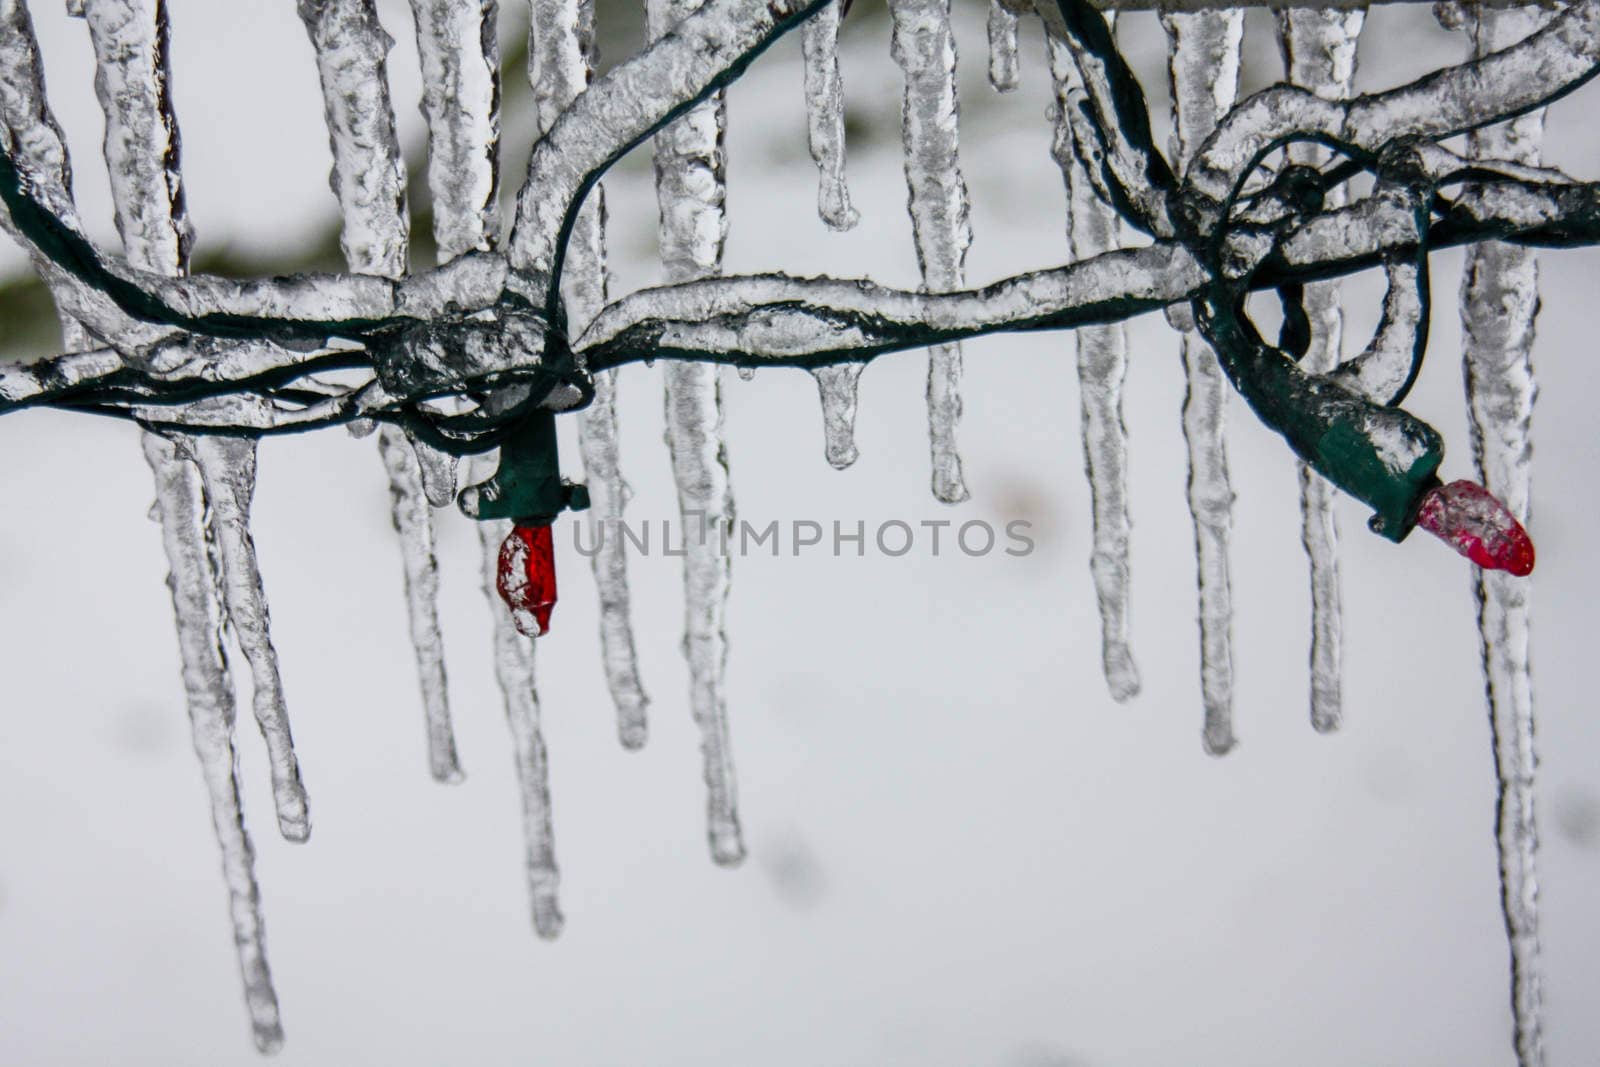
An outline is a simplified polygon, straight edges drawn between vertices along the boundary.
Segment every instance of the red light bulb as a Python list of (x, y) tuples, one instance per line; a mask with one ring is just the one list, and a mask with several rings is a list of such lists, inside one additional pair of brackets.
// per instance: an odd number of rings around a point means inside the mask
[(548, 632), (552, 612), (557, 600), (557, 593), (552, 533), (550, 525), (526, 526), (519, 523), (514, 526), (501, 545), (497, 563), (497, 590), (510, 610), (514, 624), (520, 633), (530, 637), (541, 636)]
[(1443, 485), (1436, 485), (1425, 494), (1418, 510), (1417, 524), (1443, 540), (1480, 567), (1503, 570), (1520, 577), (1531, 573), (1535, 560), (1534, 546), (1525, 529), (1502, 503), (1481, 486), (1468, 481), (1458, 481)]

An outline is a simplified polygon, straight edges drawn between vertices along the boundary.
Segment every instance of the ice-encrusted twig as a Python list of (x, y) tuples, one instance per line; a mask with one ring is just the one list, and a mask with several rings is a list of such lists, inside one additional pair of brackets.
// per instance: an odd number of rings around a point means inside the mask
[[(166, 550), (193, 741), (207, 789), (229, 895), (234, 938), (255, 1044), (266, 1053), (283, 1043), (277, 1000), (266, 958), (253, 852), (243, 821), (234, 747), (234, 692), (222, 644), (224, 617), (218, 586), (224, 566), (229, 566), (228, 583), (260, 588), (249, 557), (220, 562), (212, 555), (208, 504), (200, 473), (174, 442), (146, 432), (143, 436), (144, 452), (155, 476), (157, 509)], [(185, 271), (192, 234), (184, 209), (176, 123), (168, 92), (166, 10), (162, 0), (89, 0), (83, 8), (96, 58), (96, 91), (106, 119), (105, 151), (117, 224), (129, 262), (141, 269), (170, 275)], [(293, 771), (293, 755), (285, 722), (274, 754), (275, 785), (292, 780), (278, 760), (286, 754), (288, 770)], [(277, 676), (263, 611), (254, 630), (265, 644), (254, 649), (252, 660), (263, 658)], [(251, 484), (250, 470), (219, 462), (236, 491)], [(285, 835), (304, 837), (303, 796), (297, 826), (292, 807)], [(280, 824), (285, 812), (280, 793)]]
[[(394, 42), (380, 25), (373, 0), (300, 0), (299, 11), (315, 50), (333, 159), (332, 184), (342, 213), (341, 245), (351, 271), (395, 279), (407, 273), (410, 228), (405, 196), (405, 169), (397, 140), (386, 69), (386, 55)], [(429, 769), (438, 782), (456, 782), (462, 778), (451, 725), (437, 604), (438, 570), (434, 554), (432, 521), (420, 460), (399, 454), (417, 447), (400, 429), (386, 425), (379, 431), (379, 447), (390, 483), (393, 525), (400, 537), (408, 617), (427, 724)], [(448, 204), (460, 198), (480, 220), (485, 207), (473, 201), (480, 177), (448, 191)], [(486, 121), (480, 114), (476, 123), (441, 100), (432, 115), (470, 128)], [(451, 214), (449, 240), (457, 242), (485, 224)], [(438, 137), (444, 143), (470, 153), (464, 143), (486, 131), (469, 128)], [(449, 48), (427, 49), (436, 59)]]
[[(1202, 696), (1205, 718), (1202, 740), (1208, 753), (1222, 756), (1235, 746), (1232, 718), (1233, 688), (1231, 634), (1232, 609), (1229, 564), (1229, 534), (1234, 495), (1229, 478), (1223, 430), (1227, 384), (1215, 354), (1195, 330), (1186, 310), (1172, 316), (1181, 330), (1181, 352), (1187, 384), (1182, 423), (1188, 452), (1188, 502), (1194, 525), (1198, 581)], [(1172, 92), (1174, 127), (1172, 150), (1180, 171), (1231, 104), (1237, 89), (1243, 24), (1241, 10), (1161, 15), (1169, 40), (1169, 78)]]
[(989, 51), (988, 77), (991, 87), (1000, 92), (1013, 92), (1019, 85), (1018, 62), (1018, 41), (1019, 17), (1005, 0), (989, 0), (987, 31)]
[[(716, 278), (637, 291), (609, 305), (575, 344), (591, 369), (606, 369), (649, 358), (664, 361), (697, 360), (811, 368), (920, 347), (934, 341), (976, 337), (995, 332), (1058, 329), (1118, 321), (1202, 296), (1210, 275), (1189, 250), (1165, 240), (1146, 247), (1112, 251), (1066, 267), (1026, 273), (978, 289), (939, 294), (891, 289), (863, 279), (799, 278), (778, 274)], [(1364, 198), (1354, 205), (1315, 215), (1288, 230), (1277, 244), (1257, 243), (1238, 249), (1252, 272), (1271, 253), (1275, 262), (1253, 275), (1262, 289), (1354, 273), (1386, 255), (1416, 248), (1415, 216), (1410, 208), (1384, 198)], [(1559, 186), (1511, 181), (1464, 188), (1447, 214), (1430, 229), (1433, 250), (1495, 237), (1567, 245), (1600, 242), (1600, 183)]]
[[(1332, 507), (1333, 487), (1305, 463), (1298, 463), (1303, 548), (1308, 558), (1311, 597), (1310, 690), (1310, 720), (1317, 732), (1337, 730), (1342, 718), (1342, 616), (1338, 551), (1338, 527)], [(1352, 95), (1359, 36), (1365, 21), (1365, 10), (1282, 9), (1276, 16), (1287, 81), (1328, 99), (1342, 99)], [(1328, 373), (1341, 361), (1343, 319), (1338, 282), (1316, 282), (1304, 288), (1304, 307), (1311, 326), (1310, 346), (1299, 363), (1310, 374)], [(1314, 164), (1321, 163), (1329, 153), (1317, 145), (1298, 145), (1291, 148), (1291, 159)], [(1347, 196), (1342, 186), (1327, 192), (1326, 206), (1340, 206)]]
[[(1080, 327), (1075, 333), (1085, 468), (1091, 488), (1093, 537), (1091, 566), (1101, 621), (1103, 672), (1113, 699), (1124, 702), (1139, 693), (1140, 679), (1129, 643), (1129, 547), (1130, 527), (1127, 491), (1127, 437), (1121, 401), (1128, 356), (1126, 328), (1119, 324)], [(1068, 241), (1074, 259), (1082, 261), (1116, 247), (1119, 224), (1116, 214), (1096, 193), (1082, 166), (1083, 145), (1075, 148), (1071, 112), (1082, 97), (1081, 81), (1064, 42), (1047, 36), (1047, 52), (1054, 90), (1052, 153), (1062, 172), (1068, 196)]]
[(809, 151), (819, 171), (818, 212), (823, 221), (834, 230), (849, 230), (859, 222), (859, 214), (851, 205), (845, 178), (845, 127), (843, 91), (837, 48), (840, 23), (840, 0), (829, 0), (804, 25), (801, 32), (804, 64), (804, 89), (807, 106)]
[(1225, 200), (1240, 170), (1268, 145), (1290, 133), (1324, 135), (1373, 152), (1392, 142), (1438, 140), (1529, 111), (1582, 85), (1600, 72), (1600, 0), (1577, 0), (1540, 29), (1513, 46), (1432, 73), (1395, 89), (1339, 101), (1325, 100), (1299, 87), (1279, 86), (1260, 91), (1235, 107), (1208, 137), (1185, 172), (1185, 180), (1198, 193), (1218, 204)]
[[(1538, 912), (1535, 715), (1529, 665), (1529, 584), (1505, 573), (1479, 570), (1475, 575), (1481, 647), (1492, 732), (1497, 783), (1496, 828), (1503, 916), (1510, 950), (1514, 1045), (1520, 1067), (1538, 1067), (1543, 1063), (1540, 944)], [(1461, 292), (1465, 379), (1474, 456), (1482, 483), (1523, 523), (1528, 522), (1531, 496), (1531, 417), (1536, 390), (1531, 359), (1539, 301), (1537, 256), (1532, 249), (1492, 242), (1475, 245), (1468, 251)], [(1539, 163), (1544, 121), (1542, 108), (1469, 136), (1469, 155), (1533, 165)], [(1475, 52), (1480, 56), (1529, 35), (1550, 17), (1547, 9), (1479, 10), (1465, 13)]]
[[(71, 168), (64, 136), (49, 107), (44, 88), (43, 65), (26, 0), (0, 0), (0, 114), (11, 153), (46, 206), (60, 216), (70, 219), (76, 214), (71, 195)], [(64, 351), (75, 352), (93, 347), (93, 339), (80, 321), (69, 312), (69, 303), (89, 296), (62, 271), (45, 269), (40, 274), (52, 292), (63, 331)], [(32, 258), (41, 266), (49, 262), (35, 252)], [(12, 228), (7, 214), (6, 227)]]
[(509, 252), (513, 268), (536, 275), (553, 275), (561, 265), (564, 232), (587, 190), (604, 168), (694, 102), (731, 81), (762, 49), (829, 0), (707, 0), (643, 52), (609, 71), (569, 106), (531, 154), (528, 174), (518, 195), (516, 220)]
[[(889, 0), (892, 23), (891, 53), (903, 76), (902, 133), (909, 208), (923, 285), (932, 292), (950, 291), (964, 286), (964, 259), (972, 240), (966, 185), (959, 166), (956, 54), (948, 0)], [(955, 436), (961, 413), (962, 352), (959, 343), (930, 346), (927, 390), (933, 494), (944, 503), (956, 503), (969, 498)]]
[(209, 797), (212, 823), (221, 851), (235, 946), (255, 1043), (262, 1052), (276, 1052), (283, 1040), (278, 1003), (265, 952), (261, 901), (254, 871), (254, 851), (243, 821), (233, 736), (235, 719), (234, 691), (222, 642), (222, 617), (205, 527), (205, 501), (198, 473), (172, 442), (152, 433), (143, 435), (144, 453), (155, 475), (157, 507), (170, 569), (169, 582), (175, 612), (192, 739)]
[[(617, 374), (613, 370), (595, 374), (593, 401), (578, 414), (578, 440), (592, 505), (586, 517), (595, 548), (589, 559), (599, 600), (601, 653), (609, 691), (617, 710), (619, 739), (625, 748), (641, 748), (647, 737), (647, 698), (640, 681), (632, 628), (626, 549), (620, 526), (631, 492), (621, 472), (616, 407)], [(544, 132), (591, 80), (594, 51), (593, 0), (533, 0), (529, 30), (529, 56), (538, 128)], [(589, 324), (607, 301), (604, 187), (596, 183), (575, 221), (562, 285), (569, 330), (575, 335)]]
[[(734, 513), (723, 431), (718, 367), (704, 363), (675, 363), (664, 368), (666, 437), (683, 521), (685, 602), (684, 650), (689, 663), (691, 712), (700, 730), (707, 796), (708, 840), (713, 861), (723, 865), (738, 864), (746, 855), (738, 817), (726, 706), (726, 607), (731, 571), (726, 544)], [(654, 155), (661, 255), (671, 281), (699, 279), (720, 273), (727, 223), (725, 211), (725, 102), (720, 93), (686, 112), (654, 138)], [(692, 0), (647, 0), (648, 32), (657, 41), (696, 10)]]

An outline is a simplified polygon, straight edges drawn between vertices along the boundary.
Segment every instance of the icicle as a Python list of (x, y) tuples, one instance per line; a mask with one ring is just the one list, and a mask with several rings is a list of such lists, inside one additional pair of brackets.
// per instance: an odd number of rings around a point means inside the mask
[[(1338, 528), (1332, 506), (1334, 489), (1305, 463), (1299, 464), (1302, 541), (1309, 563), (1312, 610), (1310, 661), (1310, 719), (1318, 732), (1336, 731), (1342, 721), (1342, 615), (1338, 553)], [(1320, 10), (1293, 7), (1276, 13), (1287, 81), (1328, 99), (1346, 99), (1352, 94), (1359, 36), (1365, 21), (1365, 10)], [(1312, 283), (1304, 289), (1304, 307), (1311, 324), (1311, 344), (1299, 364), (1311, 374), (1327, 373), (1340, 363), (1343, 323), (1338, 281)], [(1291, 159), (1319, 165), (1329, 154), (1319, 146), (1291, 146)], [(1325, 207), (1341, 207), (1347, 198), (1343, 185), (1326, 192)]]
[[(956, 48), (950, 25), (948, 0), (889, 0), (893, 29), (891, 52), (905, 79), (902, 124), (909, 206), (924, 287), (931, 292), (950, 291), (964, 286), (964, 257), (972, 239), (966, 186), (958, 162), (958, 111), (956, 91)], [(945, 503), (957, 503), (968, 498), (955, 436), (962, 405), (960, 390), (962, 356), (960, 343), (931, 346), (927, 389), (934, 496)]]
[(162, 525), (165, 549), (171, 571), (168, 582), (174, 604), (193, 744), (201, 765), (229, 894), (233, 934), (256, 1046), (263, 1052), (276, 1052), (283, 1040), (277, 999), (265, 953), (263, 924), (251, 842), (244, 826), (233, 737), (235, 718), (234, 692), (221, 639), (223, 624), (206, 530), (205, 500), (196, 468), (169, 442), (154, 434), (143, 435), (144, 452), (156, 478), (156, 513)]
[(625, 547), (621, 529), (624, 509), (632, 492), (619, 471), (616, 417), (616, 373), (607, 371), (594, 377), (594, 398), (578, 422), (579, 443), (592, 504), (587, 516), (594, 550), (590, 560), (598, 594), (601, 629), (601, 649), (608, 686), (617, 709), (619, 738), (625, 748), (636, 749), (644, 745), (648, 732), (646, 711), (648, 704), (639, 676), (633, 635)]
[[(640, 681), (632, 628), (626, 549), (620, 527), (631, 492), (620, 470), (615, 371), (595, 375), (593, 401), (578, 414), (578, 439), (592, 505), (586, 516), (594, 550), (589, 557), (599, 600), (601, 651), (608, 687), (617, 710), (619, 739), (625, 748), (636, 749), (646, 742), (648, 700)], [(534, 0), (529, 29), (529, 56), (539, 130), (544, 131), (592, 78), (595, 47), (593, 0)], [(562, 282), (570, 335), (576, 337), (607, 302), (604, 187), (597, 184), (579, 213), (570, 242)]]
[[(1126, 327), (1120, 324), (1082, 327), (1075, 331), (1084, 457), (1092, 498), (1093, 544), (1091, 566), (1101, 618), (1103, 671), (1112, 697), (1120, 702), (1136, 696), (1141, 684), (1128, 639), (1130, 523), (1127, 494), (1127, 435), (1122, 413), (1122, 389), (1127, 363)], [(1119, 224), (1115, 212), (1098, 197), (1075, 151), (1070, 116), (1081, 97), (1082, 87), (1067, 45), (1051, 34), (1046, 38), (1054, 91), (1053, 118), (1055, 123), (1052, 151), (1065, 179), (1068, 197), (1068, 238), (1074, 260), (1082, 261), (1116, 247)]]
[(254, 715), (268, 751), (278, 824), (284, 838), (303, 842), (310, 834), (309, 814), (289, 724), (276, 651), (272, 643), (267, 603), (249, 523), (256, 473), (256, 441), (235, 436), (199, 435), (184, 442), (201, 475), (220, 557), (222, 586), (228, 619), (252, 673)]
[(811, 155), (819, 171), (818, 212), (823, 221), (834, 230), (849, 230), (859, 222), (859, 214), (851, 205), (845, 178), (845, 128), (843, 95), (837, 50), (837, 42), (841, 17), (839, 0), (830, 0), (802, 26), (802, 45), (804, 61), (804, 84), (808, 117), (808, 142)]
[[(1482, 654), (1491, 721), (1498, 792), (1496, 814), (1502, 909), (1510, 947), (1514, 1043), (1520, 1067), (1543, 1064), (1540, 944), (1538, 921), (1535, 718), (1529, 667), (1529, 590), (1527, 582), (1502, 572), (1480, 571), (1475, 577)], [(1468, 250), (1461, 293), (1465, 378), (1475, 460), (1484, 485), (1523, 523), (1528, 519), (1531, 483), (1530, 425), (1535, 391), (1531, 357), (1538, 303), (1538, 261), (1532, 248), (1491, 242), (1474, 245)], [(1542, 109), (1468, 135), (1470, 155), (1533, 165), (1539, 163), (1544, 117)], [(1467, 25), (1477, 56), (1505, 48), (1549, 21), (1552, 12), (1538, 8), (1497, 10), (1482, 8), (1467, 13)]]
[(384, 59), (394, 42), (380, 26), (372, 0), (299, 0), (299, 14), (314, 45), (334, 161), (330, 182), (343, 211), (341, 246), (351, 271), (396, 279), (406, 272), (409, 224), (405, 206), (406, 174), (396, 137)]
[(425, 714), (430, 772), (436, 780), (453, 784), (464, 777), (459, 764), (447, 694), (447, 682), (437, 610), (439, 575), (435, 554), (433, 529), (416, 456), (403, 431), (385, 423), (378, 431), (378, 448), (390, 480), (391, 518), (401, 546), (409, 624)]
[[(342, 211), (341, 246), (351, 271), (397, 279), (406, 273), (409, 229), (405, 198), (406, 173), (396, 137), (385, 62), (392, 41), (379, 24), (373, 0), (301, 0), (299, 10), (316, 54), (333, 157), (331, 184)], [(429, 503), (442, 495), (443, 483), (454, 484), (454, 464), (429, 456), (395, 427), (384, 425), (377, 438), (390, 486), (393, 525), (400, 537), (406, 602), (428, 733), (430, 772), (441, 783), (462, 780), (450, 718), (437, 605), (438, 573)], [(449, 217), (440, 221), (440, 247), (466, 252), (485, 241), (493, 210), (493, 177), (480, 174), (441, 177)], [(430, 146), (472, 157), (471, 138), (489, 136), (495, 122), (481, 110), (463, 102), (461, 112), (425, 94), (424, 108), (449, 134), (430, 126)], [(436, 74), (452, 85), (465, 85), (469, 65), (457, 58), (446, 60), (463, 26), (440, 24), (445, 17), (471, 20), (473, 12), (430, 10), (419, 14), (419, 33), (436, 40), (421, 46), (426, 62), (439, 64)]]
[(825, 457), (830, 465), (839, 470), (848, 469), (859, 457), (854, 434), (857, 409), (857, 386), (863, 365), (846, 363), (819, 368), (812, 372), (819, 388), (824, 424)]
[(489, 251), (499, 230), (497, 154), (499, 141), (499, 60), (496, 0), (411, 0), (423, 83), (422, 112), (429, 126), (428, 179), (433, 215), (433, 233), (440, 263), (472, 251)]
[[(542, 938), (556, 938), (565, 924), (558, 901), (559, 873), (555, 859), (546, 752), (540, 728), (540, 709), (535, 686), (533, 643), (517, 632), (496, 588), (498, 561), (502, 542), (512, 528), (509, 521), (476, 522), (483, 559), (483, 588), (493, 621), (496, 676), (504, 697), (507, 722), (514, 742), (514, 757), (522, 806), (526, 864), (533, 926)], [(492, 453), (474, 464), (474, 482), (485, 480), (495, 472)]]
[[(1182, 422), (1189, 455), (1188, 500), (1195, 530), (1198, 575), (1202, 696), (1206, 714), (1202, 741), (1212, 755), (1226, 754), (1235, 744), (1232, 722), (1231, 596), (1228, 551), (1233, 495), (1228, 472), (1223, 434), (1226, 383), (1213, 352), (1194, 329), (1186, 310), (1169, 316), (1182, 329), (1181, 352), (1187, 383)], [(1242, 12), (1236, 10), (1162, 15), (1161, 20), (1169, 38), (1169, 67), (1174, 113), (1173, 155), (1179, 172), (1234, 101), (1239, 76)]]
[[(997, 92), (1012, 92), (1019, 85), (1018, 64), (1018, 15), (1007, 5), (1006, 0), (990, 0), (987, 27), (989, 50), (988, 78), (991, 85)], [(1108, 21), (1115, 18), (1115, 11), (1107, 14)]]
[[(691, 673), (690, 707), (700, 731), (708, 798), (708, 839), (713, 860), (725, 866), (740, 863), (745, 853), (737, 813), (735, 780), (729, 744), (725, 686), (725, 612), (731, 571), (725, 536), (734, 514), (723, 433), (720, 390), (716, 365), (675, 361), (664, 366), (666, 434), (679, 501), (685, 554), (686, 627), (684, 645)], [(721, 93), (690, 111), (655, 137), (654, 148), (661, 253), (670, 282), (686, 281), (719, 274), (726, 230), (724, 168), (725, 101)], [(655, 41), (696, 7), (676, 0), (647, 0), (649, 35)]]
[[(163, 528), (193, 742), (205, 780), (229, 893), (235, 945), (256, 1047), (267, 1053), (283, 1044), (278, 1005), (265, 954), (259, 892), (255, 879), (253, 849), (244, 827), (233, 742), (234, 692), (222, 646), (223, 612), (218, 589), (220, 563), (213, 557), (207, 499), (198, 470), (170, 441), (145, 432), (142, 445), (156, 480), (156, 512)], [(96, 57), (95, 88), (106, 119), (105, 152), (118, 228), (129, 264), (154, 273), (174, 275), (185, 272), (192, 233), (184, 211), (176, 119), (171, 108), (165, 64), (168, 33), (165, 5), (158, 0), (88, 0), (83, 7)], [(278, 755), (293, 760), (286, 727), (273, 765), (279, 771)], [(227, 577), (230, 583), (251, 583), (252, 575), (234, 572)], [(265, 635), (265, 612), (261, 612), (259, 633)], [(232, 532), (243, 534), (242, 517)]]

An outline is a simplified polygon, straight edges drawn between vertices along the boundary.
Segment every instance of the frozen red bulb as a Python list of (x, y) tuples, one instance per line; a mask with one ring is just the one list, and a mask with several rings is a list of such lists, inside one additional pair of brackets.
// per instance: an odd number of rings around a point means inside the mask
[(1518, 577), (1530, 574), (1535, 564), (1534, 546), (1525, 529), (1504, 505), (1481, 486), (1465, 480), (1433, 487), (1424, 496), (1417, 515), (1417, 524), (1443, 540), (1480, 567), (1505, 571)]
[(520, 633), (532, 637), (541, 636), (548, 632), (552, 612), (557, 600), (557, 593), (552, 532), (550, 525), (528, 526), (517, 524), (502, 543), (497, 562), (497, 590), (510, 610), (514, 624)]

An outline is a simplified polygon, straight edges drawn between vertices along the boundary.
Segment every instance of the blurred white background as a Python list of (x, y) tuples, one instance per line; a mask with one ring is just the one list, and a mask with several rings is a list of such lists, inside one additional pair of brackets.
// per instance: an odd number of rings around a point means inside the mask
[[(1192, 559), (1175, 339), (1158, 315), (1135, 321), (1125, 409), (1131, 437), (1135, 647), (1145, 692), (1118, 707), (1101, 681), (1071, 336), (1002, 336), (968, 344), (963, 442), (973, 501), (951, 510), (929, 496), (920, 352), (883, 358), (863, 375), (858, 465), (842, 475), (824, 465), (814, 384), (798, 371), (724, 380), (729, 450), (740, 515), (754, 523), (1031, 519), (1039, 549), (1030, 556), (804, 554), (734, 560), (729, 703), (749, 861), (728, 872), (707, 859), (697, 737), (687, 710), (678, 559), (634, 559), (635, 624), (652, 719), (644, 752), (621, 751), (600, 670), (592, 586), (565, 519), (559, 530), (562, 601), (538, 655), (567, 931), (553, 944), (532, 935), (522, 874), (520, 818), (470, 523), (438, 513), (448, 665), (466, 783), (446, 788), (429, 780), (385, 483), (373, 443), (330, 432), (263, 445), (255, 527), (316, 831), (304, 847), (275, 837), (260, 739), (241, 722), (241, 763), (291, 1064), (881, 1064), (885, 1065), (1506, 1064), (1513, 1058), (1492, 831), (1494, 786), (1467, 564), (1422, 534), (1397, 547), (1365, 532), (1363, 509), (1343, 500), (1347, 725), (1326, 738), (1307, 724), (1308, 599), (1291, 455), (1237, 403), (1231, 410), (1238, 750), (1219, 761), (1202, 754)], [(15, 1064), (254, 1064), (204, 795), (189, 744), (150, 478), (131, 427), (66, 414), (26, 413), (0, 419), (0, 670), (0, 1062)], [(1594, 251), (1544, 257), (1535, 505), (1535, 682), (1540, 711), (1543, 908), (1550, 1063), (1588, 1063), (1600, 1045), (1600, 736), (1590, 686), (1596, 588)], [(172, 0), (174, 87), (198, 249), (289, 259), (332, 224), (326, 141), (312, 55), (292, 5)], [(858, 0), (843, 42), (857, 230), (835, 236), (814, 217), (815, 176), (805, 152), (798, 41), (783, 41), (731, 92), (728, 270), (785, 269), (917, 282), (897, 139), (899, 86), (880, 5)], [(1041, 38), (1027, 27), (1022, 90), (1000, 99), (986, 86), (981, 4), (959, 4), (965, 162), (976, 236), (967, 271), (975, 284), (1065, 259), (1064, 194), (1049, 148)], [(35, 4), (54, 105), (74, 149), (79, 202), (96, 238), (113, 244), (87, 33), (56, 4)], [(1434, 347), (1411, 408), (1446, 433), (1449, 477), (1469, 476), (1454, 305), (1460, 254), (1436, 255)], [(659, 371), (633, 367), (621, 383), (624, 460), (638, 520), (677, 513), (661, 431)], [(1393, 85), (1463, 54), (1419, 5), (1375, 10), (1362, 45), (1362, 87)], [(608, 183), (616, 293), (657, 280), (649, 156), (636, 152)], [(1577, 175), (1600, 175), (1591, 86), (1552, 111), (1548, 156)], [(403, 141), (421, 143), (417, 70), (407, 5), (382, 3)], [(1122, 29), (1158, 113), (1166, 111), (1160, 27), (1144, 12)], [(1246, 90), (1278, 79), (1270, 15), (1252, 12)], [(1347, 285), (1351, 341), (1371, 331), (1380, 289), (1367, 277)], [(519, 184), (530, 116), (508, 97), (507, 193)]]

